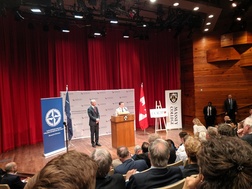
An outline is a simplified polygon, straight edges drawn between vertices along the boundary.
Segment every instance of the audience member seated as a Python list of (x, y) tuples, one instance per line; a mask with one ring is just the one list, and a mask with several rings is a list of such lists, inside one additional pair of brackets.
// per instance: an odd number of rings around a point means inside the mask
[(142, 149), (143, 154), (144, 153), (148, 153), (148, 151), (149, 143), (147, 142), (143, 142), (141, 147)]
[(251, 117), (247, 117), (244, 122), (243, 135), (241, 138), (243, 140), (247, 142), (252, 146), (252, 119)]
[(165, 140), (161, 139), (158, 139), (151, 143), (150, 144), (149, 149), (149, 153), (151, 164), (151, 168), (143, 172), (138, 173), (134, 174), (129, 178), (129, 182), (127, 184), (127, 189), (147, 189), (161, 187), (174, 183), (184, 178), (183, 177), (180, 167), (167, 167), (167, 163), (169, 156), (169, 148), (168, 144)]
[(134, 149), (134, 156), (133, 154), (132, 159), (134, 159), (135, 161), (136, 156), (140, 154), (142, 154), (142, 149), (140, 145), (136, 145)]
[(96, 162), (92, 158), (85, 154), (80, 152), (74, 151), (68, 151), (70, 152), (58, 156), (47, 163), (41, 171), (37, 173), (34, 177), (32, 177), (25, 187), (25, 189), (93, 189), (95, 188), (97, 168), (98, 168)]
[(210, 126), (207, 128), (206, 139), (208, 140), (210, 138), (216, 137), (218, 134), (218, 129), (215, 127)]
[(200, 141), (206, 140), (206, 134), (207, 130), (205, 126), (202, 124), (198, 118), (194, 118), (192, 122), (193, 122), (194, 126), (193, 124), (193, 132), (195, 137), (199, 138)]
[(117, 154), (119, 158), (122, 163), (123, 164), (121, 164), (114, 168), (114, 173), (125, 174), (130, 170), (132, 169), (136, 169), (138, 171), (142, 171), (148, 168), (148, 167), (145, 161), (140, 159), (141, 160), (134, 160), (132, 159), (129, 151), (127, 147), (122, 146), (117, 148)]
[(236, 133), (238, 137), (242, 137), (244, 135), (243, 132), (244, 120), (243, 120), (237, 123), (237, 133)]
[(181, 160), (185, 162), (187, 158), (187, 155), (185, 150), (184, 143), (185, 141), (187, 136), (188, 136), (187, 132), (182, 131), (182, 132), (179, 133), (179, 136), (182, 143), (181, 143), (176, 152), (176, 158), (175, 162), (176, 162)]
[(150, 161), (148, 155), (148, 151), (149, 143), (147, 142), (143, 142), (141, 148), (142, 153), (138, 154), (137, 155), (132, 157), (134, 160), (141, 160), (139, 159), (145, 160), (146, 163), (149, 168), (151, 166)]
[(92, 156), (91, 154), (92, 159), (94, 159), (98, 165), (98, 168), (96, 176), (96, 189), (112, 189), (110, 188), (124, 189), (125, 187), (125, 181), (124, 177), (120, 174), (114, 174), (110, 176), (108, 176), (108, 172), (110, 171), (112, 162), (112, 158), (110, 153), (108, 150), (99, 148), (93, 151)]
[(149, 144), (153, 142), (157, 139), (160, 139), (162, 137), (157, 133), (153, 133), (149, 135), (148, 140)]
[(250, 145), (237, 137), (219, 136), (221, 137), (211, 138), (206, 141), (202, 142), (200, 149), (197, 154), (198, 164), (200, 168), (200, 173), (199, 177), (187, 177), (184, 185), (183, 189), (241, 189), (252, 189), (252, 176), (251, 172), (252, 168), (252, 162), (250, 157), (252, 157), (252, 149)]
[(5, 172), (7, 172), (3, 175), (0, 183), (3, 184), (8, 184), (10, 188), (11, 189), (23, 189), (26, 184), (26, 182), (22, 182), (20, 177), (16, 175), (17, 171), (17, 164), (14, 162), (10, 162), (5, 165)]
[(221, 124), (219, 124), (218, 127), (218, 133), (219, 135), (232, 136), (236, 136), (233, 129), (229, 124), (223, 123)]
[(171, 164), (175, 162), (176, 158), (176, 151), (174, 143), (171, 139), (167, 139), (166, 142), (168, 143), (169, 147), (170, 153), (168, 161), (168, 164)]
[(0, 184), (1, 182), (2, 177), (5, 173), (5, 171), (0, 168)]
[(199, 149), (201, 144), (199, 140), (191, 136), (189, 136), (186, 140), (184, 146), (185, 144), (185, 150), (187, 154), (188, 159), (188, 163), (184, 168), (182, 171), (184, 178), (188, 176), (195, 175), (195, 174), (199, 174), (199, 167), (197, 163), (197, 159), (196, 155)]

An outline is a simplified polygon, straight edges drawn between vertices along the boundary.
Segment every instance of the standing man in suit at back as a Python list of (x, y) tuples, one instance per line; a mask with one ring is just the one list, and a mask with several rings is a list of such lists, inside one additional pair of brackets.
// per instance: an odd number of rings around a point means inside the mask
[(237, 107), (237, 103), (235, 99), (233, 99), (231, 94), (229, 94), (227, 98), (224, 102), (224, 106), (225, 114), (229, 116), (233, 123), (236, 123)]
[(214, 126), (215, 124), (216, 114), (217, 112), (215, 107), (213, 105), (212, 107), (212, 102), (208, 102), (208, 105), (204, 107), (203, 111), (204, 117), (206, 124), (206, 128), (208, 128), (208, 126)]
[(99, 127), (100, 115), (97, 107), (96, 106), (96, 100), (92, 99), (91, 98), (90, 104), (91, 102), (91, 106), (88, 109), (89, 122), (91, 137), (91, 141), (92, 147), (101, 146), (101, 144), (99, 142)]

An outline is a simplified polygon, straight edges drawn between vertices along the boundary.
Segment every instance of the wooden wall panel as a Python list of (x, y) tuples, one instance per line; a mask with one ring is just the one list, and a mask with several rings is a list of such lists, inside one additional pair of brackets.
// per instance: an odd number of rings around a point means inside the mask
[[(242, 63), (251, 61), (250, 58), (251, 48), (243, 55), (244, 52), (241, 52), (241, 60), (233, 62), (231, 61), (224, 61), (220, 63), (208, 63), (206, 57), (207, 50), (221, 47), (220, 46), (220, 34), (205, 35), (201, 33), (199, 34), (195, 34), (191, 42), (183, 40), (180, 45), (181, 49), (181, 82), (182, 89), (183, 127), (186, 129), (192, 129), (192, 118), (197, 117), (204, 123), (205, 123), (203, 115), (203, 108), (210, 100), (217, 109), (217, 114), (220, 114), (217, 119), (217, 123), (222, 122), (224, 116), (222, 113), (224, 112), (223, 105), (228, 94), (232, 94), (233, 98), (237, 99), (238, 108), (244, 107), (252, 104), (251, 95), (252, 97), (252, 67), (242, 67)], [(239, 111), (238, 110), (237, 120), (241, 120), (248, 116), (249, 107), (246, 107)], [(192, 45), (192, 54), (186, 53), (182, 55), (183, 52), (189, 52), (190, 45)], [(189, 71), (192, 69), (193, 73), (183, 73), (183, 71)], [(191, 61), (191, 55), (194, 58)]]

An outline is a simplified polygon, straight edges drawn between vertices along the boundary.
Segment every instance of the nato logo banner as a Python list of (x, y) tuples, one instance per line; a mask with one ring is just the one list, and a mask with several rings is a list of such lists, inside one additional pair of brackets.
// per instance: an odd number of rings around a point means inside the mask
[(47, 156), (54, 154), (52, 153), (57, 153), (60, 151), (65, 150), (64, 136), (63, 115), (63, 109), (62, 98), (47, 98), (45, 99), (41, 99), (42, 119), (43, 138), (44, 148), (44, 155)]

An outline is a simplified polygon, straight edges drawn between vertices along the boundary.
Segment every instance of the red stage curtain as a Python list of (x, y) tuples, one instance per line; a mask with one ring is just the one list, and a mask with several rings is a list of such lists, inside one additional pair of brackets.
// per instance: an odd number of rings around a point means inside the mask
[[(70, 33), (62, 33), (53, 29), (50, 25), (50, 31), (46, 32), (42, 30), (42, 23), (35, 23), (34, 30), (27, 27), (28, 21), (17, 22), (11, 17), (6, 17), (0, 17), (0, 127), (0, 152), (4, 152), (23, 145), (32, 144), (42, 141), (41, 111), (40, 102), (40, 98), (56, 97), (60, 95), (60, 91), (65, 91), (65, 86), (68, 85), (70, 90), (95, 90), (114, 89), (135, 88), (135, 96), (136, 118), (138, 120), (138, 111), (140, 84), (144, 83), (145, 96), (147, 109), (155, 108), (155, 101), (160, 100), (165, 107), (165, 90), (180, 88), (180, 71), (178, 51), (178, 40), (173, 38), (173, 34), (165, 31), (149, 31), (150, 40), (128, 39), (122, 39), (123, 28), (108, 26), (106, 32), (106, 37), (93, 39), (88, 38), (89, 29), (72, 26)], [(154, 124), (153, 120), (149, 118), (149, 123)]]

